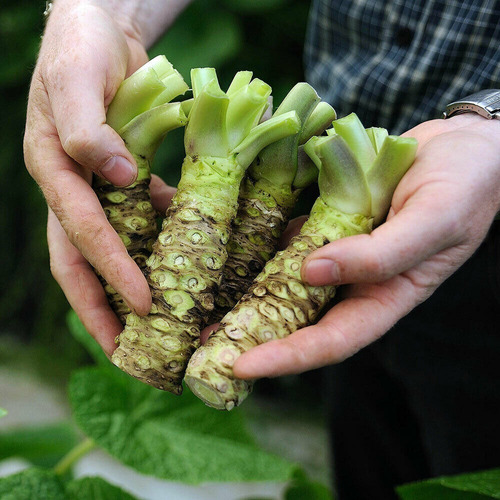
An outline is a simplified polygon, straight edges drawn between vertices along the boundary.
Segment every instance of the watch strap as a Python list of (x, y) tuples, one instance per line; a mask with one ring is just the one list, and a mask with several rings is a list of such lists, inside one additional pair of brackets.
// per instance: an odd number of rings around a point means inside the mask
[(486, 89), (470, 95), (451, 103), (446, 106), (446, 110), (443, 114), (443, 118), (448, 118), (457, 114), (472, 112), (476, 113), (488, 119), (500, 118), (500, 89)]

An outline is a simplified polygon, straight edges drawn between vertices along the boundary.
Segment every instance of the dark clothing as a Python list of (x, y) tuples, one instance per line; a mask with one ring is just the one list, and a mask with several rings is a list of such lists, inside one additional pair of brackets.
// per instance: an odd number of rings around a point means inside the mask
[(414, 480), (491, 468), (500, 467), (500, 222), (496, 221), (487, 239), (471, 259), (437, 289), (433, 296), (414, 310), (381, 339), (343, 363), (327, 369), (335, 475), (340, 500), (394, 499), (393, 486)]
[[(500, 227), (498, 220), (493, 225), (489, 236), (476, 253), (425, 302), (404, 318), (380, 340), (341, 364), (327, 369), (335, 475), (339, 500), (394, 499), (393, 486), (415, 480), (500, 466)], [(484, 88), (500, 88), (500, 1), (484, 0), (465, 1), (461, 0), (313, 0), (306, 46), (306, 73), (308, 80), (341, 116), (354, 111), (366, 126), (381, 126), (398, 134), (423, 121), (438, 117), (448, 102)]]
[(313, 0), (305, 52), (306, 78), (317, 90), (322, 98), (332, 104), (340, 116), (354, 111), (366, 126), (386, 127), (390, 133), (397, 134), (423, 121), (438, 117), (447, 103), (476, 91), (500, 86), (500, 0)]

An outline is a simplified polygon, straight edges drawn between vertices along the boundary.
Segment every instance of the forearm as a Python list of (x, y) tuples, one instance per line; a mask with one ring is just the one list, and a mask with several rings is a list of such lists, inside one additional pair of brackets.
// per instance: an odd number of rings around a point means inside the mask
[(92, 5), (103, 9), (110, 13), (117, 23), (123, 27), (125, 34), (141, 42), (147, 50), (174, 21), (191, 0), (169, 0), (160, 2), (153, 0), (55, 0), (50, 17), (56, 17), (66, 14), (68, 10), (83, 5)]

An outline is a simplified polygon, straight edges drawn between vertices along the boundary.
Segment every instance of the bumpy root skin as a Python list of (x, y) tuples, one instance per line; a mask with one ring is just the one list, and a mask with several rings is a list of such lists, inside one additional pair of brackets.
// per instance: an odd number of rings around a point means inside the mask
[[(102, 206), (109, 222), (121, 238), (128, 252), (143, 271), (145, 267), (147, 259), (151, 253), (153, 244), (157, 236), (156, 212), (151, 203), (149, 184), (151, 179), (149, 161), (134, 154), (138, 166), (139, 174), (137, 180), (131, 186), (119, 188), (95, 175), (93, 187)], [(110, 305), (123, 325), (130, 310), (121, 296), (98, 274), (100, 280), (105, 290)]]
[(224, 277), (215, 300), (215, 306), (209, 322), (214, 323), (218, 322), (235, 306), (237, 302), (249, 288), (253, 280), (262, 270), (268, 260), (274, 256), (281, 236), (286, 226), (296, 196), (291, 191), (288, 198), (289, 204), (285, 205), (277, 202), (275, 198), (267, 190), (257, 187), (250, 178), (246, 177), (241, 186), (238, 203), (238, 212), (232, 223), (232, 233), (227, 246), (228, 256), (224, 271)]
[(286, 250), (277, 253), (255, 280), (253, 284), (231, 312), (224, 317), (218, 330), (210, 336), (205, 345), (199, 348), (192, 357), (187, 370), (185, 380), (192, 391), (208, 405), (218, 409), (231, 409), (241, 403), (252, 390), (252, 382), (235, 378), (232, 369), (234, 363), (239, 356), (253, 347), (275, 339), (281, 339), (315, 321), (322, 309), (334, 297), (336, 286), (311, 287), (301, 282), (300, 269), (304, 258), (315, 250), (334, 240), (350, 235), (365, 233), (371, 231), (371, 220), (359, 214), (347, 215), (328, 208), (320, 199), (314, 206), (310, 219), (304, 225), (300, 234), (292, 239)]
[[(182, 392), (182, 381), (187, 363), (192, 353), (199, 345), (199, 334), (213, 308), (214, 296), (221, 280), (223, 267), (227, 257), (226, 246), (229, 236), (230, 222), (236, 212), (236, 203), (238, 183), (227, 181), (227, 176), (221, 176), (212, 168), (217, 162), (188, 158), (184, 162), (181, 183), (169, 209), (160, 234), (153, 247), (153, 251), (148, 260), (145, 274), (151, 289), (153, 302), (150, 314), (142, 318), (133, 313), (128, 316), (125, 328), (118, 338), (119, 344), (112, 357), (112, 361), (125, 372), (152, 386), (178, 394)], [(198, 175), (201, 171), (212, 172), (205, 176), (204, 187), (200, 191)], [(240, 168), (235, 164), (226, 170), (234, 172)]]

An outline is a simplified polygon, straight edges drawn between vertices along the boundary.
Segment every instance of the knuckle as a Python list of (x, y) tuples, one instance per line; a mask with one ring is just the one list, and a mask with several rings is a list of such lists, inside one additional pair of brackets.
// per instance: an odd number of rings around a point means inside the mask
[(355, 340), (356, 340), (354, 336), (349, 337), (337, 324), (329, 323), (326, 326), (326, 331), (329, 340), (328, 345), (324, 352), (325, 360), (325, 364), (328, 363), (336, 364), (351, 356), (360, 350), (361, 346), (357, 346)]
[(88, 243), (91, 248), (97, 248), (105, 244), (103, 236), (104, 228), (100, 220), (99, 214), (93, 211), (89, 211), (79, 216), (78, 221), (77, 229), (72, 232), (71, 238), (76, 246), (79, 247)]
[(71, 132), (64, 140), (62, 146), (66, 153), (71, 157), (80, 163), (84, 163), (85, 158), (91, 156), (93, 151), (97, 148), (97, 141), (95, 135), (85, 128), (80, 128)]
[(376, 279), (382, 279), (390, 276), (385, 262), (379, 252), (370, 252), (365, 258), (363, 265), (369, 277)]

